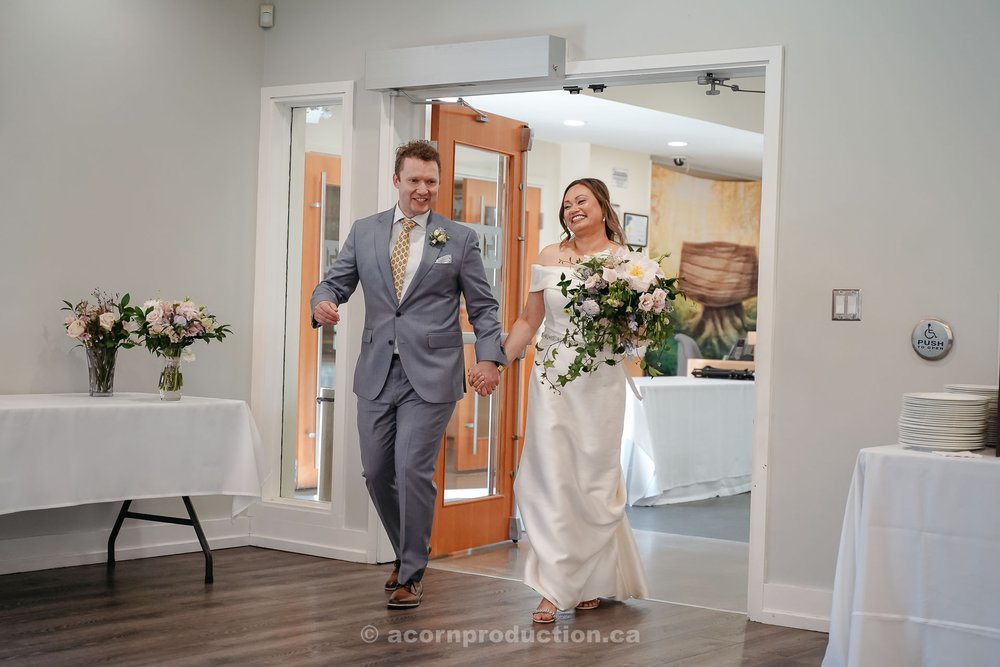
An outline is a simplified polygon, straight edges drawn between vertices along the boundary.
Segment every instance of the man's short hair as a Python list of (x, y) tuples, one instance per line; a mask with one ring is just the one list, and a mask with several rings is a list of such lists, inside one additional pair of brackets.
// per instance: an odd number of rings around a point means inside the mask
[(412, 140), (399, 147), (396, 151), (396, 156), (394, 170), (394, 174), (398, 176), (400, 174), (403, 162), (405, 158), (414, 158), (423, 161), (436, 163), (440, 172), (441, 166), (441, 161), (439, 152), (432, 142), (425, 140)]

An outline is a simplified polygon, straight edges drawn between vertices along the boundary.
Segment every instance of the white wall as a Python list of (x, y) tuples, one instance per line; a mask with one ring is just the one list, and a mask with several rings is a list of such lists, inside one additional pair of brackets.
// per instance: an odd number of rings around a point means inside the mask
[[(572, 60), (778, 45), (785, 47), (784, 91), (772, 383), (766, 581), (776, 586), (828, 596), (850, 473), (858, 448), (893, 442), (901, 392), (938, 389), (945, 382), (996, 383), (999, 202), (992, 196), (1000, 137), (995, 125), (1000, 89), (983, 83), (981, 73), (1000, 56), (993, 31), (1000, 22), (1000, 6), (991, 0), (808, 3), (716, 1), (709, 12), (697, 0), (551, 1), (440, 0), (432, 4), (383, 0), (373, 3), (284, 0), (276, 9), (276, 27), (265, 34), (256, 27), (257, 3), (244, 0), (99, 2), (8, 0), (0, 30), (0, 209), (3, 218), (0, 269), (9, 309), (0, 349), (0, 392), (83, 391), (84, 363), (61, 333), (59, 300), (78, 298), (93, 285), (148, 295), (161, 288), (209, 303), (237, 331), (233, 339), (203, 350), (189, 374), (191, 393), (244, 398), (249, 394), (250, 314), (259, 85), (359, 79), (355, 116), (353, 203), (358, 214), (376, 210), (379, 96), (364, 90), (364, 50), (542, 34), (565, 36)], [(918, 318), (939, 315), (955, 328), (956, 347), (943, 362), (923, 362), (909, 350), (908, 335)], [(830, 322), (830, 289), (860, 286), (865, 298), (861, 323)], [(155, 364), (134, 350), (124, 360), (118, 389), (145, 390), (155, 377)], [(122, 249), (106, 262), (93, 260), (113, 244)]]
[[(622, 214), (626, 212), (649, 215), (651, 199), (651, 156), (595, 145), (592, 147), (590, 171), (592, 176), (601, 179), (608, 186), (612, 203), (620, 205)], [(624, 172), (628, 177), (619, 185), (614, 176), (615, 172)]]
[[(94, 287), (131, 293), (134, 299), (191, 296), (233, 327), (234, 335), (221, 343), (195, 345), (197, 360), (185, 369), (185, 392), (196, 395), (246, 399), (249, 394), (260, 75), (264, 53), (263, 32), (256, 26), (259, 3), (253, 0), (178, 1), (168, 0), (128, 1), (16, 0), (4, 2), (0, 33), (0, 278), (7, 310), (0, 340), (0, 393), (82, 392), (88, 387), (83, 350), (75, 348), (62, 327), (61, 301), (84, 299)], [(102, 505), (0, 516), (0, 572), (99, 559), (118, 506)], [(155, 392), (161, 362), (139, 348), (119, 353), (115, 391)], [(216, 547), (247, 536), (247, 523), (229, 520), (230, 498), (194, 498), (208, 537)], [(118, 542), (125, 550), (155, 541), (191, 543), (191, 528), (127, 521)], [(135, 503), (136, 511), (185, 512), (178, 500)]]
[(560, 163), (561, 146), (558, 144), (535, 140), (527, 160), (527, 177), (529, 186), (541, 188), (541, 228), (539, 238), (539, 250), (549, 244), (558, 242), (562, 231), (559, 221), (558, 213), (561, 209), (560, 199), (565, 185), (561, 180), (559, 167)]
[[(0, 393), (20, 393), (86, 390), (86, 362), (62, 328), (61, 300), (79, 301), (95, 288), (132, 293), (133, 299), (191, 296), (233, 327), (235, 335), (221, 344), (194, 346), (198, 359), (185, 373), (186, 389), (195, 394), (243, 398), (248, 395), (257, 139), (262, 37), (256, 25), (257, 3), (250, 0), (224, 0), (212, 3), (43, 0), (6, 2), (0, 29), (0, 75), (4, 105), (0, 121), (0, 198), (3, 222), (0, 260), (8, 301), (18, 315), (8, 319), (0, 352)], [(140, 349), (120, 353), (116, 390), (143, 391), (155, 389), (159, 363)]]

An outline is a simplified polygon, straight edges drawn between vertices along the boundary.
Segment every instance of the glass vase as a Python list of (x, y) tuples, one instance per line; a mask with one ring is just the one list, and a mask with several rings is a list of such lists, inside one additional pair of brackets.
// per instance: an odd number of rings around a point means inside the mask
[(116, 359), (118, 348), (96, 347), (86, 346), (89, 378), (89, 394), (93, 397), (108, 397), (113, 395), (113, 389)]
[(161, 400), (168, 401), (175, 401), (180, 400), (182, 396), (183, 376), (180, 367), (181, 358), (179, 353), (175, 355), (166, 355), (164, 358), (164, 364), (159, 381), (159, 391)]

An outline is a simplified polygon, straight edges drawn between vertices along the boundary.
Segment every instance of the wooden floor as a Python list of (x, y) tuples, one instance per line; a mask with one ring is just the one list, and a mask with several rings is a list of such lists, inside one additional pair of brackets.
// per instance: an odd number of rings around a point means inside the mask
[(554, 625), (531, 625), (530, 615), (538, 596), (520, 582), (432, 569), (426, 572), (424, 602), (418, 610), (387, 611), (382, 587), (388, 566), (371, 566), (250, 547), (214, 551), (215, 584), (203, 583), (203, 557), (198, 553), (119, 562), (115, 570), (93, 565), (0, 576), (0, 663), (18, 665), (395, 665), (404, 663), (443, 665), (637, 665), (746, 666), (820, 665), (827, 641), (826, 634), (747, 622), (743, 615), (648, 601), (613, 602), (606, 599), (597, 611), (560, 613)]

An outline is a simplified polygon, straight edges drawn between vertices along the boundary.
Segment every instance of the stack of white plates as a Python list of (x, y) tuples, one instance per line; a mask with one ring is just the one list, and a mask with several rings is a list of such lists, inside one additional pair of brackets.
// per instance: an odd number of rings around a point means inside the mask
[(956, 393), (966, 395), (979, 395), (989, 398), (987, 417), (985, 442), (986, 446), (995, 446), (997, 442), (997, 435), (998, 424), (997, 420), (998, 406), (998, 385), (949, 384), (944, 386), (945, 392)]
[(982, 448), (985, 434), (985, 421), (990, 400), (985, 396), (942, 392), (938, 393), (908, 393), (903, 395), (902, 411), (898, 423), (899, 443), (910, 448), (926, 450), (969, 450)]

